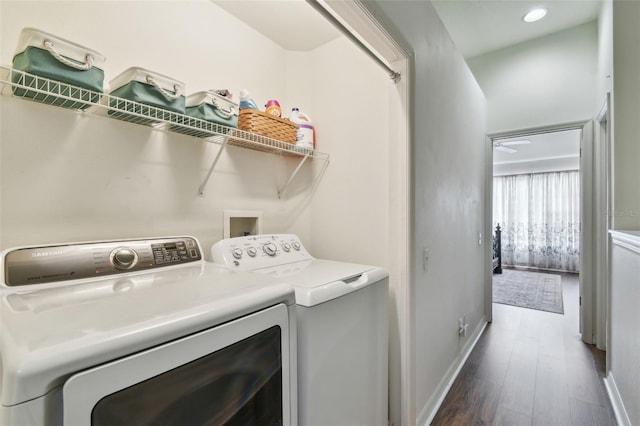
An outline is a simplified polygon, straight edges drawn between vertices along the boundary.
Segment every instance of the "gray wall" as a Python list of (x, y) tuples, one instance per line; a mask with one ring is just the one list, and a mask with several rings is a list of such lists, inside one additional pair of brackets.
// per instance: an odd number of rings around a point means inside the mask
[(586, 120), (593, 117), (597, 108), (597, 73), (598, 63), (597, 25), (596, 21), (473, 58), (467, 60), (487, 99), (487, 133), (524, 129), (555, 124)]
[(613, 1), (613, 10), (613, 152), (613, 229), (640, 230), (640, 162), (640, 25), (640, 2), (630, 1)]
[[(412, 90), (412, 177), (413, 185), (412, 264), (413, 308), (415, 316), (415, 420), (419, 425), (427, 421), (461, 357), (473, 331), (484, 325), (484, 247), (478, 244), (478, 234), (484, 230), (484, 196), (485, 168), (484, 160), (485, 106), (484, 96), (433, 7), (429, 2), (400, 1), (394, 2), (380, 1), (377, 6), (387, 21), (413, 49)], [(470, 334), (465, 337), (458, 337), (457, 330), (458, 317), (467, 316)], [(423, 269), (423, 251), (426, 247), (430, 251), (429, 260)], [(393, 422), (398, 425), (398, 417), (391, 400)], [(412, 424), (414, 419), (408, 418), (402, 424)]]

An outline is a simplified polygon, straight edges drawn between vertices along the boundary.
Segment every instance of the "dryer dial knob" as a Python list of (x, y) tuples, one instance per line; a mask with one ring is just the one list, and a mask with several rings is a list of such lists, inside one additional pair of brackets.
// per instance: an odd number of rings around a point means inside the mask
[(243, 253), (242, 249), (238, 248), (234, 248), (236, 249), (233, 249), (232, 254), (234, 258), (239, 259), (241, 258)]
[(257, 255), (257, 251), (255, 247), (251, 247), (247, 249), (247, 254), (248, 252), (249, 256), (254, 257)]
[(293, 248), (297, 251), (299, 251), (301, 247), (301, 244), (300, 243), (296, 241), (297, 242), (293, 242)]
[(271, 256), (275, 256), (277, 251), (277, 246), (273, 243), (268, 243), (263, 246), (263, 248), (264, 252), (268, 255)]
[(112, 263), (116, 269), (123, 270), (127, 270), (132, 268), (136, 265), (138, 257), (135, 251), (131, 249), (124, 247), (113, 250), (110, 256)]
[(291, 248), (291, 245), (288, 243), (284, 243), (282, 246), (282, 247), (285, 252), (289, 252)]

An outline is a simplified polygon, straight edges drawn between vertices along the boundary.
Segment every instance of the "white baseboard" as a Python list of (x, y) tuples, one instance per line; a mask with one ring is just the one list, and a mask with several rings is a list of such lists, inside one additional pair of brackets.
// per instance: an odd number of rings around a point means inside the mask
[(483, 316), (461, 353), (453, 362), (440, 382), (432, 396), (427, 402), (420, 412), (416, 420), (417, 425), (427, 426), (431, 423), (455, 380), (485, 329), (487, 324), (485, 317)]
[(613, 376), (610, 371), (607, 376), (603, 379), (605, 384), (606, 389), (616, 418), (617, 424), (620, 426), (631, 426), (631, 422), (629, 418), (619, 392)]

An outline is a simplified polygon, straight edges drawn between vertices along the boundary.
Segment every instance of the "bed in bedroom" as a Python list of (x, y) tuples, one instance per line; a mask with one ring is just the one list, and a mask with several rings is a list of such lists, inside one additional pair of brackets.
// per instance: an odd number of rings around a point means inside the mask
[(493, 234), (492, 257), (492, 267), (493, 273), (502, 274), (501, 253), (501, 228), (498, 223)]

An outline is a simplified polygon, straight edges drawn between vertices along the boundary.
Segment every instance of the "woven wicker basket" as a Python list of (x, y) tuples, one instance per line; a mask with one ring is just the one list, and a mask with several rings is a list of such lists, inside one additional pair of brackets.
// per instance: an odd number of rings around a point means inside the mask
[(248, 109), (243, 109), (239, 111), (238, 126), (239, 129), (292, 144), (296, 144), (296, 137), (297, 125), (291, 121), (279, 118), (260, 111)]

